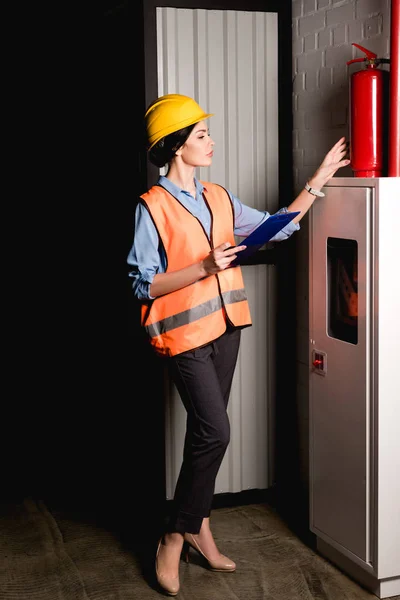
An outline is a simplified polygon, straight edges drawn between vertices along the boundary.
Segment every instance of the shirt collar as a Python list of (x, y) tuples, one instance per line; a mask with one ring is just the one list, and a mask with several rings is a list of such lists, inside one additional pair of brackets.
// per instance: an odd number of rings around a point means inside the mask
[[(167, 189), (170, 193), (176, 197), (178, 195), (182, 192), (186, 192), (172, 182), (165, 176), (160, 176), (158, 180), (158, 184)], [(202, 195), (203, 190), (207, 190), (205, 186), (198, 180), (194, 178), (196, 188), (199, 195)]]

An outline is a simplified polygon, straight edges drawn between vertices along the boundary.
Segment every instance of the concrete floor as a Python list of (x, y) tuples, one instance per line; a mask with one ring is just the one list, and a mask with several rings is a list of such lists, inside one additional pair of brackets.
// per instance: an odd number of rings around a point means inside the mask
[[(0, 600), (156, 600), (164, 596), (155, 584), (153, 573), (154, 545), (142, 543), (138, 546), (127, 529), (116, 530), (78, 513), (51, 509), (43, 501), (27, 498), (21, 501), (2, 505), (0, 515)], [(315, 552), (309, 544), (303, 542), (288, 526), (269, 504), (261, 503), (214, 509), (211, 518), (213, 532), (221, 551), (236, 561), (238, 570), (234, 573), (216, 573), (209, 571), (199, 555), (192, 551), (190, 564), (182, 561), (180, 567), (181, 590), (178, 596), (179, 600), (377, 600), (375, 596), (364, 589)]]

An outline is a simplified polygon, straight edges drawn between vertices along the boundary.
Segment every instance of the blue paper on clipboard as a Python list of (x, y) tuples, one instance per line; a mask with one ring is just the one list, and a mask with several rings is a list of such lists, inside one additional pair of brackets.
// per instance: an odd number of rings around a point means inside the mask
[(294, 211), (292, 212), (283, 212), (272, 215), (265, 221), (246, 238), (240, 241), (237, 245), (246, 245), (246, 249), (238, 253), (236, 258), (232, 262), (230, 266), (236, 266), (243, 263), (251, 255), (258, 250), (298, 215), (301, 211)]

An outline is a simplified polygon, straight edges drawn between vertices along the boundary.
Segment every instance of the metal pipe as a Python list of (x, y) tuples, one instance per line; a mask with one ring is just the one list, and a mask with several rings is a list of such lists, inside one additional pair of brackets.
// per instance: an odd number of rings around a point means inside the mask
[(400, 177), (400, 63), (400, 0), (391, 0), (391, 33), (390, 56), (390, 88), (389, 111), (389, 140), (388, 177)]

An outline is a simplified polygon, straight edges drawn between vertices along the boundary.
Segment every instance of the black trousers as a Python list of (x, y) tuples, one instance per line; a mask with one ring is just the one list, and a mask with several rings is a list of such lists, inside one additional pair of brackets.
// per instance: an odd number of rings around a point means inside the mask
[(220, 338), (205, 346), (167, 359), (170, 375), (177, 388), (187, 413), (187, 422), (182, 464), (175, 491), (168, 530), (183, 533), (199, 533), (203, 518), (210, 515), (217, 474), (230, 440), (230, 428), (227, 407), (240, 344), (241, 329), (228, 329)]

